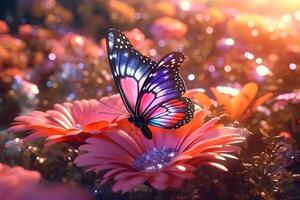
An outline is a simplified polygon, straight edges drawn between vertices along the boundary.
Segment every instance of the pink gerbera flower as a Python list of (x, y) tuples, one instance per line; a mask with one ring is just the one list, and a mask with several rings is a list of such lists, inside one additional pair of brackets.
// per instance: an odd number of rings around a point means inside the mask
[(48, 140), (48, 145), (58, 142), (66, 141), (74, 144), (81, 143), (91, 134), (98, 134), (110, 128), (115, 125), (115, 122), (123, 118), (124, 108), (118, 95), (116, 95), (109, 97), (105, 97), (99, 100), (82, 100), (71, 103), (67, 102), (62, 104), (55, 104), (53, 110), (49, 110), (45, 112), (38, 111), (34, 111), (26, 115), (16, 117), (15, 121), (9, 129), (9, 131), (16, 132), (25, 131), (29, 131), (31, 134), (26, 137), (24, 141), (29, 141), (44, 138)]
[(241, 149), (233, 144), (242, 142), (245, 138), (241, 135), (239, 130), (234, 128), (217, 125), (219, 118), (214, 118), (203, 124), (204, 113), (200, 111), (190, 123), (176, 130), (169, 130), (152, 127), (153, 139), (149, 140), (143, 137), (141, 133), (131, 130), (130, 125), (123, 121), (122, 127), (119, 126), (106, 133), (96, 138), (88, 138), (85, 145), (81, 145), (79, 149), (86, 152), (76, 158), (75, 163), (79, 166), (89, 167), (89, 170), (106, 170), (102, 183), (112, 180), (116, 181), (111, 189), (115, 192), (119, 191), (126, 192), (141, 184), (147, 182), (153, 187), (159, 190), (163, 190), (170, 187), (176, 188), (180, 187), (185, 179), (192, 179), (197, 168), (202, 165), (209, 165), (227, 171), (227, 168), (218, 162), (218, 160), (224, 160), (227, 158), (236, 158), (228, 152), (237, 152)]
[(41, 178), (41, 175), (36, 171), (30, 171), (18, 166), (16, 167), (10, 167), (1, 163), (0, 164), (0, 199), (2, 200), (6, 199), (4, 200), (10, 199), (10, 197), (35, 185), (37, 185)]

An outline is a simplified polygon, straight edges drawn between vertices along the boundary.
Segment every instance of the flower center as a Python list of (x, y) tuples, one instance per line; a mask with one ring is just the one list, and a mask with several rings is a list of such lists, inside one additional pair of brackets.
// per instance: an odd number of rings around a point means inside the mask
[(141, 171), (143, 170), (146, 172), (157, 172), (168, 165), (171, 160), (175, 157), (178, 152), (176, 149), (167, 147), (161, 147), (157, 148), (154, 148), (150, 150), (148, 150), (137, 158), (134, 162), (133, 165), (134, 168)]

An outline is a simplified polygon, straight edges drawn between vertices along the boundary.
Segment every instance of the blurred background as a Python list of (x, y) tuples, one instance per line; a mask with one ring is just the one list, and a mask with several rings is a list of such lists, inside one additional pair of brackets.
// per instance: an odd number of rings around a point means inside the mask
[[(147, 1), (129, 0), (11, 0), (0, 2), (0, 157), (0, 161), (12, 165), (20, 165), (26, 168), (38, 170), (45, 180), (52, 182), (65, 182), (82, 186), (96, 199), (136, 199), (145, 196), (145, 191), (137, 191), (133, 194), (122, 195), (112, 194), (107, 187), (102, 188), (97, 181), (99, 175), (94, 173), (85, 174), (71, 163), (77, 152), (70, 146), (62, 145), (50, 150), (39, 144), (26, 145), (14, 135), (7, 133), (6, 129), (16, 116), (35, 110), (44, 110), (52, 108), (54, 104), (81, 99), (99, 98), (116, 92), (108, 64), (104, 37), (107, 29), (113, 27), (124, 31), (134, 46), (144, 54), (158, 61), (165, 54), (177, 50), (184, 52), (186, 59), (182, 67), (181, 73), (188, 89), (201, 88), (211, 98), (210, 87), (223, 86), (227, 88), (226, 92), (235, 95), (247, 82), (254, 82), (259, 86), (258, 97), (270, 91), (274, 94), (274, 98), (260, 108), (259, 112), (243, 126), (255, 134), (250, 137), (248, 148), (243, 151), (244, 165), (233, 164), (234, 170), (226, 175), (215, 172), (210, 176), (206, 176), (205, 170), (192, 186), (172, 193), (147, 193), (148, 197), (182, 199), (300, 199), (298, 174), (299, 169), (300, 95), (300, 0), (151, 0)], [(280, 172), (273, 173), (273, 164), (283, 166)], [(284, 153), (276, 151), (278, 146), (283, 145), (285, 149)], [(277, 138), (282, 134), (289, 138), (287, 142)], [(279, 106), (273, 102), (280, 101)], [(232, 185), (232, 179), (237, 183)]]

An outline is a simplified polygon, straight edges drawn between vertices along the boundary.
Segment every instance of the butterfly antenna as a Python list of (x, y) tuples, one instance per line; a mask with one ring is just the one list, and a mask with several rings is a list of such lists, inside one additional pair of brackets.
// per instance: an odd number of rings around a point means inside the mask
[[(116, 106), (114, 106), (114, 107), (104, 102), (101, 100), (99, 100), (99, 102), (112, 109), (113, 110), (118, 112), (119, 111), (124, 109), (120, 106), (118, 104), (115, 100), (111, 100), (114, 101)], [(124, 112), (120, 112), (117, 114), (114, 115), (122, 115), (127, 116), (129, 115)], [(116, 107), (118, 107), (118, 110), (115, 108)], [(108, 114), (112, 114), (110, 113), (105, 113)]]
[(136, 133), (135, 127), (132, 127), (134, 126), (130, 123), (129, 127), (131, 130), (132, 131)]
[(127, 116), (127, 115), (120, 113), (116, 113), (116, 114), (108, 112), (98, 112), (99, 114), (103, 114), (116, 115), (120, 115)]

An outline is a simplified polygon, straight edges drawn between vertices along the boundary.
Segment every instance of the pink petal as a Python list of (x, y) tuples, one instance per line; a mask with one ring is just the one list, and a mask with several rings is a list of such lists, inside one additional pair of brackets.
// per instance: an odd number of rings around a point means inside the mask
[(58, 111), (64, 115), (74, 128), (75, 126), (76, 128), (76, 124), (72, 115), (71, 114), (69, 109), (64, 106), (63, 106), (59, 104), (55, 104), (54, 107), (54, 109)]
[(179, 171), (177, 170), (184, 171), (192, 171), (190, 172), (196, 171), (196, 169), (193, 165), (185, 163), (177, 163), (173, 165), (170, 164), (170, 167), (166, 169), (168, 170), (166, 171)]
[(155, 181), (160, 182), (166, 182), (170, 180), (170, 176), (166, 173), (163, 172), (159, 172), (159, 173), (155, 175), (152, 179)]
[(170, 187), (177, 188), (179, 188), (183, 183), (184, 179), (174, 176), (172, 176), (169, 182)]
[(149, 180), (150, 185), (153, 187), (157, 190), (164, 190), (168, 188), (169, 186), (169, 184), (165, 182), (161, 182), (154, 179), (150, 179), (152, 180)]
[(168, 147), (175, 148), (176, 140), (179, 138), (174, 136), (174, 131), (172, 130), (163, 129), (157, 128), (153, 128), (153, 141), (156, 147), (162, 147), (166, 146)]
[(127, 151), (134, 157), (135, 157), (142, 154), (144, 151), (137, 143), (137, 141), (133, 140), (133, 138), (122, 130), (113, 129), (111, 132), (112, 133), (105, 134), (107, 137), (111, 139), (118, 144), (126, 151)]
[(39, 139), (46, 137), (48, 135), (44, 135), (39, 132), (35, 132), (25, 137), (23, 140), (25, 142), (33, 141)]
[(107, 163), (107, 164), (96, 166), (88, 168), (86, 171), (92, 171), (96, 170), (97, 171), (108, 170), (116, 168), (124, 169), (128, 169), (128, 166), (123, 167), (125, 166), (124, 165), (117, 163), (116, 164), (112, 163)]
[(99, 118), (109, 120), (107, 121), (120, 120), (126, 118), (128, 118), (128, 113), (125, 108), (121, 98), (120, 95), (111, 95), (113, 96), (105, 97), (101, 98), (99, 101), (99, 109), (98, 107), (99, 113)]
[(58, 123), (58, 127), (60, 125), (64, 128), (68, 129), (69, 128), (73, 128), (72, 124), (70, 122), (67, 118), (68, 117), (66, 117), (59, 112), (54, 110), (49, 110), (48, 112), (47, 110), (47, 115), (48, 113), (50, 117)]
[(130, 171), (125, 171), (120, 173), (114, 177), (114, 180), (117, 180), (115, 181), (119, 180), (129, 178), (127, 177), (137, 176), (143, 172), (134, 171), (132, 170)]
[(214, 118), (210, 120), (203, 125), (187, 137), (177, 148), (181, 152), (185, 150), (190, 144), (196, 140), (198, 140), (205, 135), (209, 135), (208, 133), (208, 129), (215, 125), (219, 120), (219, 118)]
[(175, 157), (169, 164), (170, 165), (171, 165), (176, 162), (179, 162), (192, 159), (194, 157), (192, 156), (187, 153), (188, 154), (181, 154)]
[(83, 121), (82, 118), (86, 117), (83, 114), (83, 105), (79, 102), (81, 101), (75, 101), (73, 104), (73, 106), (71, 110), (72, 112), (72, 116), (74, 116), (74, 118), (76, 122), (76, 123), (80, 124), (84, 124), (81, 122)]
[(145, 175), (136, 176), (123, 180), (115, 181), (117, 182), (113, 185), (112, 190), (113, 192), (117, 192), (121, 190), (124, 192), (126, 192), (132, 189), (137, 186), (141, 185), (142, 184), (148, 179), (148, 175), (144, 174)]
[(182, 171), (178, 169), (177, 170), (173, 169), (175, 170), (168, 170), (167, 172), (171, 175), (184, 179), (191, 179), (195, 177), (196, 176), (192, 173), (187, 171)]
[(112, 160), (120, 161), (129, 165), (131, 165), (134, 159), (131, 155), (126, 152), (123, 148), (115, 143), (112, 142), (104, 139), (94, 138), (90, 138), (85, 141), (90, 144), (88, 144), (80, 146), (79, 149), (88, 152), (87, 154), (89, 157), (93, 157), (98, 158), (96, 157), (114, 159)]
[(115, 176), (124, 171), (128, 171), (128, 168), (124, 168), (118, 167), (119, 168), (115, 168), (108, 171), (103, 177), (103, 179), (100, 184), (102, 184), (100, 185), (104, 184), (110, 180)]
[(238, 160), (239, 158), (230, 154), (222, 153), (220, 153), (221, 156), (229, 158)]
[(228, 169), (226, 167), (218, 163), (210, 162), (205, 162), (201, 164), (205, 164), (210, 165), (219, 169), (223, 171), (226, 171), (227, 173)]

